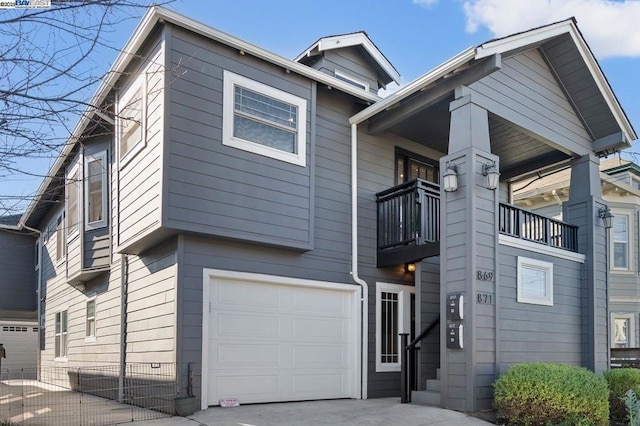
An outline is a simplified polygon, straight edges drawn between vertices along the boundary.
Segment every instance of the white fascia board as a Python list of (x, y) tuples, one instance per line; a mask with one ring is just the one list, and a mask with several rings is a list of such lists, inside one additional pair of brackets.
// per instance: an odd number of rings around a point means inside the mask
[(350, 119), (350, 124), (359, 124), (375, 115), (399, 102), (420, 90), (475, 58), (476, 53), (475, 48), (470, 47), (422, 76), (413, 81), (389, 96), (354, 115)]
[(611, 89), (597, 62), (575, 24), (572, 20), (567, 20), (555, 24), (508, 37), (481, 45), (477, 49), (476, 60), (498, 53), (503, 53), (529, 45), (539, 44), (551, 38), (567, 33), (571, 36), (604, 99), (614, 116), (619, 126), (629, 141), (637, 140), (637, 136)]
[(366, 91), (309, 67), (295, 62), (241, 40), (180, 14), (158, 6), (152, 6), (146, 13), (136, 28), (99, 87), (68, 140), (46, 177), (39, 187), (34, 198), (20, 220), (19, 226), (24, 226), (55, 175), (59, 171), (95, 112), (94, 106), (99, 106), (104, 100), (138, 49), (158, 22), (165, 21), (215, 40), (264, 60), (281, 66), (286, 69), (345, 92), (360, 99), (371, 102), (376, 102), (383, 98)]

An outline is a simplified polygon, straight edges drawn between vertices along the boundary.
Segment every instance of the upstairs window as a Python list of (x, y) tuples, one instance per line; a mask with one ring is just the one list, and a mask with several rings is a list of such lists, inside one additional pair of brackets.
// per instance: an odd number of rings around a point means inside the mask
[(77, 165), (74, 165), (71, 169), (67, 176), (66, 187), (67, 235), (71, 236), (78, 232), (79, 216), (79, 211), (78, 207), (79, 197), (79, 169)]
[(56, 238), (56, 262), (60, 262), (63, 260), (66, 253), (66, 242), (64, 228), (64, 212), (61, 212), (56, 220), (56, 226), (55, 230)]
[(420, 179), (438, 184), (439, 178), (439, 168), (436, 162), (405, 150), (397, 149), (396, 152), (396, 184), (399, 185), (416, 179)]
[(107, 222), (106, 218), (107, 214), (107, 171), (106, 150), (94, 155), (86, 156), (85, 165), (85, 208), (84, 212), (86, 229), (96, 229), (106, 226)]
[(223, 117), (223, 144), (257, 154), (302, 166), (306, 166), (306, 117), (307, 104), (306, 100), (247, 78), (225, 71), (224, 76)]
[(129, 158), (133, 157), (135, 153), (142, 149), (146, 143), (145, 138), (146, 101), (145, 90), (145, 75), (141, 75), (127, 90), (123, 92), (118, 102), (117, 117), (117, 132), (119, 151), (119, 158), (122, 165), (126, 164)]
[(613, 269), (624, 270), (629, 270), (629, 231), (628, 227), (629, 223), (629, 217), (621, 214), (614, 215), (613, 228), (612, 263)]

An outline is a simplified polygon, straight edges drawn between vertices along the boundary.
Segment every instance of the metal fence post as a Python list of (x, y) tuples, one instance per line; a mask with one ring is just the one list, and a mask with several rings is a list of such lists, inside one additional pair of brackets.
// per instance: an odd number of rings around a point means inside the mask
[(409, 333), (400, 333), (401, 339), (401, 345), (400, 349), (401, 357), (401, 376), (400, 380), (401, 392), (401, 403), (406, 403), (410, 402), (409, 394), (408, 389), (408, 379), (407, 375), (408, 371), (409, 355), (409, 350), (407, 349)]

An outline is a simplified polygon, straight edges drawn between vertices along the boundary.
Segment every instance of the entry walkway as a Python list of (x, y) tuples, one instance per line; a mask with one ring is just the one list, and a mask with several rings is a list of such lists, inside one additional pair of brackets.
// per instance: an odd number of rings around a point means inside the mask
[(133, 425), (166, 426), (300, 426), (308, 425), (321, 426), (349, 425), (384, 426), (390, 425), (417, 426), (435, 425), (442, 426), (489, 425), (490, 423), (457, 412), (434, 407), (399, 403), (397, 398), (385, 398), (381, 399), (357, 400), (337, 400), (245, 405), (240, 407), (228, 408), (213, 407), (196, 413), (188, 418), (177, 417), (136, 423)]

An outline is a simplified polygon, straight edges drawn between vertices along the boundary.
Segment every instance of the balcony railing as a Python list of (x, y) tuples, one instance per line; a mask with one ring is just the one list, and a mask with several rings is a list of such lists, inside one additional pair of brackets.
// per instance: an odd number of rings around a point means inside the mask
[(577, 252), (578, 248), (577, 237), (578, 228), (560, 221), (518, 208), (512, 205), (500, 203), (499, 210), (499, 232), (502, 234), (558, 248)]
[[(399, 249), (422, 246), (439, 241), (440, 191), (439, 185), (419, 179), (389, 189), (377, 194), (378, 232), (378, 248), (379, 258), (378, 265), (381, 266), (380, 255)], [(421, 254), (407, 252), (402, 260), (397, 262), (416, 260), (420, 259)], [(381, 264), (391, 264), (384, 260)]]

